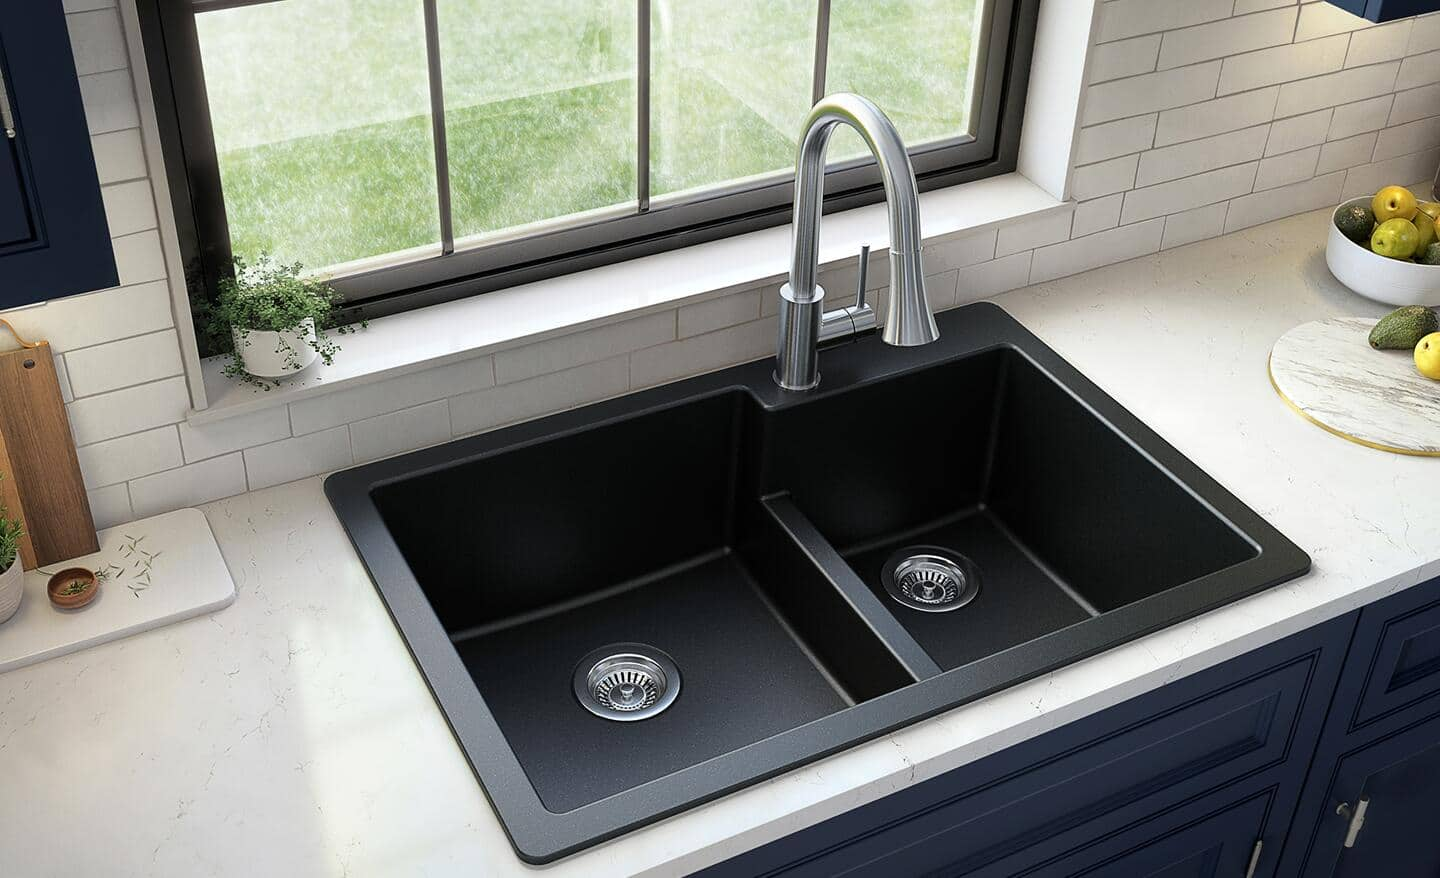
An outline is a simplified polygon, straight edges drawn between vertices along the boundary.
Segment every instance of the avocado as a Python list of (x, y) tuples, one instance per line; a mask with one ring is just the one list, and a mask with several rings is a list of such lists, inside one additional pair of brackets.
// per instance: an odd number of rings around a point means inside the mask
[(1407, 306), (1400, 308), (1381, 318), (1369, 334), (1369, 344), (1376, 349), (1411, 350), (1424, 336), (1440, 330), (1440, 318), (1428, 308), (1421, 306)]
[(1342, 209), (1336, 216), (1335, 222), (1340, 231), (1350, 240), (1368, 247), (1371, 235), (1376, 221), (1374, 213), (1370, 208), (1358, 205), (1354, 205)]
[(1433, 242), (1421, 251), (1417, 252), (1414, 257), (1416, 262), (1427, 265), (1440, 265), (1440, 242)]

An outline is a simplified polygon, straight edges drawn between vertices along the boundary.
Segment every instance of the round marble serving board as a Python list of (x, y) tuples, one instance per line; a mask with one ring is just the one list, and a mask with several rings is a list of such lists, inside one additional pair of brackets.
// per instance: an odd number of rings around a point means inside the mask
[(1288, 331), (1273, 346), (1269, 362), (1270, 379), (1277, 393), (1299, 414), (1330, 432), (1363, 445), (1403, 454), (1440, 457), (1440, 381), (1433, 381), (1417, 373), (1411, 351), (1373, 350), (1366, 340), (1376, 320), (1368, 318), (1337, 318), (1303, 324)]

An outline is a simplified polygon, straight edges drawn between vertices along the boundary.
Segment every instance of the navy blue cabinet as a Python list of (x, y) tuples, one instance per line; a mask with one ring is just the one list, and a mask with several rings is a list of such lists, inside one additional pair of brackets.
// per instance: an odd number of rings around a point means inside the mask
[(1349, 656), (1319, 745), (1285, 853), (1285, 876), (1440, 876), (1440, 730), (1440, 580), (1435, 580), (1363, 608)]
[(1254, 855), (1256, 876), (1273, 875), (1341, 669), (1355, 623), (1353, 614), (1314, 628), (910, 788), (714, 867), (705, 876), (964, 875), (994, 877), (1015, 875), (1244, 876)]
[(0, 131), (0, 309), (116, 285), (118, 279), (61, 0), (25, 0), (21, 2), (0, 2), (0, 78), (3, 82), (6, 123)]
[(1384, 22), (1440, 10), (1440, 0), (1328, 0), (1334, 5), (1375, 22)]

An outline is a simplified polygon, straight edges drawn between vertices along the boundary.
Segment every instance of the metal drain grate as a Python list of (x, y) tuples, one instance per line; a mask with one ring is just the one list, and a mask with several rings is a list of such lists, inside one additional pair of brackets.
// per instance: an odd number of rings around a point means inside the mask
[(966, 605), (977, 596), (979, 588), (979, 574), (973, 563), (963, 556), (935, 546), (910, 546), (902, 549), (891, 556), (882, 569), (881, 576), (885, 589), (895, 601), (911, 609), (928, 612), (948, 612)]
[(587, 655), (577, 666), (573, 680), (574, 692), (581, 705), (596, 716), (617, 721), (637, 721), (655, 716), (670, 706), (679, 694), (680, 674), (673, 660), (664, 652), (645, 644), (623, 643), (600, 648)]

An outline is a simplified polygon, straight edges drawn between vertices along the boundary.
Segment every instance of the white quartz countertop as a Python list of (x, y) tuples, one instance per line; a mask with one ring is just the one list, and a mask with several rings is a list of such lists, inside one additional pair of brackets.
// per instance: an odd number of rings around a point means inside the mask
[(1276, 397), (1266, 376), (1266, 357), (1274, 340), (1296, 323), (1340, 315), (1374, 316), (1386, 310), (1346, 292), (1327, 272), (1322, 253), (1326, 210), (1004, 295), (998, 303), (1310, 554), (1315, 568), (1308, 576), (542, 867), (525, 866), (513, 851), (315, 478), (204, 506), (237, 586), (237, 602), (224, 611), (0, 675), (0, 873), (7, 875), (153, 875), (674, 875), (695, 870), (1440, 574), (1440, 459), (1402, 457), (1348, 443), (1301, 420)]

